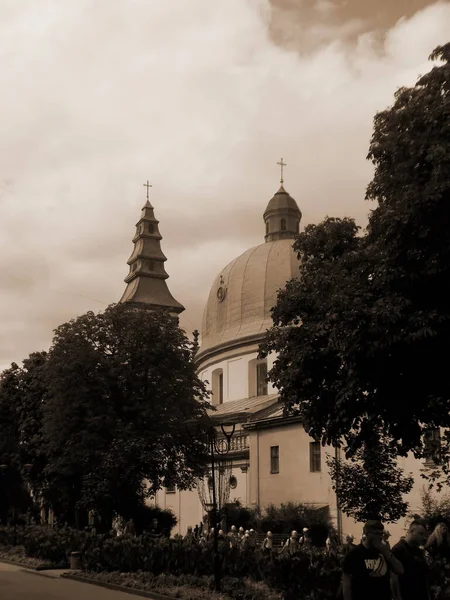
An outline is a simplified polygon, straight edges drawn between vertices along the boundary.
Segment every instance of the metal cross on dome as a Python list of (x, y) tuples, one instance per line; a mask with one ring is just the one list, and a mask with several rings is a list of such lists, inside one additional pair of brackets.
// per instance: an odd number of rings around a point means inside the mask
[(282, 184), (284, 183), (283, 174), (283, 167), (287, 166), (287, 164), (283, 162), (283, 158), (281, 158), (281, 161), (277, 162), (278, 166), (279, 164), (281, 168), (281, 176), (280, 183)]
[(151, 186), (153, 185), (149, 183), (149, 180), (147, 180), (147, 182), (142, 185), (147, 188), (147, 194), (146, 196), (148, 202), (149, 200), (149, 188), (153, 187)]

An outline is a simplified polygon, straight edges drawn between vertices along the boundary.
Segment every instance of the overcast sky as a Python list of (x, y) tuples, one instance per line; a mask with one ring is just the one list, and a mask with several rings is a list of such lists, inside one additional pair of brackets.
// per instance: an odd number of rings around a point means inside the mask
[(390, 105), (396, 88), (411, 84), (431, 66), (426, 59), (435, 46), (450, 41), (450, 3), (406, 0), (163, 0), (0, 0), (0, 50), (1, 72), (0, 116), (0, 237), (1, 309), (0, 368), (25, 358), (30, 352), (49, 348), (55, 326), (89, 310), (98, 311), (121, 298), (136, 223), (145, 200), (144, 180), (152, 182), (152, 201), (160, 226), (171, 292), (187, 308), (180, 323), (189, 332), (201, 326), (201, 313), (215, 275), (230, 261), (246, 249), (263, 241), (262, 213), (279, 185), (279, 158), (286, 160), (285, 185), (303, 212), (302, 226), (327, 216), (353, 216), (364, 226), (370, 206), (363, 198), (372, 170), (366, 159), (375, 112)]

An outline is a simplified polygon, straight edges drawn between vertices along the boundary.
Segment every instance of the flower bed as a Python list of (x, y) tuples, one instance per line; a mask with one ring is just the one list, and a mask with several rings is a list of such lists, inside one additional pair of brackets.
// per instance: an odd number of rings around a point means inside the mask
[(51, 562), (27, 556), (23, 546), (17, 546), (15, 547), (0, 547), (0, 562), (2, 561), (12, 562), (32, 569), (41, 570), (57, 568), (60, 566)]
[[(155, 577), (176, 577), (178, 582), (190, 578), (192, 588), (207, 580), (211, 582), (214, 571), (212, 541), (205, 544), (190, 543), (181, 539), (159, 538), (148, 534), (139, 536), (125, 535), (97, 535), (89, 532), (33, 526), (17, 532), (17, 539), (23, 541), (26, 556), (63, 568), (69, 566), (71, 551), (81, 551), (82, 569), (89, 573), (101, 573), (105, 577), (109, 577), (108, 573), (119, 573), (131, 581), (136, 573), (140, 573), (139, 582), (143, 575), (153, 581)], [(307, 600), (313, 596), (317, 600), (326, 600), (335, 596), (341, 578), (340, 559), (327, 556), (323, 551), (315, 549), (280, 554), (276, 551), (265, 555), (258, 548), (254, 550), (243, 550), (237, 547), (230, 548), (229, 543), (222, 541), (219, 545), (223, 580), (231, 582), (227, 597), (250, 600), (261, 595), (263, 589), (277, 598), (279, 594), (288, 594)], [(0, 543), (8, 540), (9, 532), (0, 528)], [(259, 586), (259, 591), (252, 594), (249, 586)], [(246, 588), (239, 587), (242, 580), (247, 580)]]
[(129, 573), (111, 572), (83, 572), (77, 576), (102, 583), (111, 584), (142, 591), (154, 593), (184, 600), (227, 600), (231, 598), (237, 600), (282, 600), (282, 595), (272, 591), (263, 583), (254, 582), (248, 579), (224, 578), (222, 582), (222, 593), (213, 592), (213, 577), (206, 577), (198, 578), (190, 576), (175, 577), (171, 575), (163, 575), (155, 576), (146, 572)]

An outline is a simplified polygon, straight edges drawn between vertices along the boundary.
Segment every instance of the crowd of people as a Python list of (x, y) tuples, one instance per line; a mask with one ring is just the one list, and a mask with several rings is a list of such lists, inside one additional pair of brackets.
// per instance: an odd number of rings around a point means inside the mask
[(406, 535), (391, 548), (383, 525), (380, 521), (369, 521), (364, 525), (363, 534), (360, 544), (353, 546), (344, 556), (342, 566), (342, 580), (341, 597), (345, 600), (432, 600), (432, 582), (446, 588), (447, 578), (447, 565), (450, 565), (450, 546), (447, 526), (443, 523), (439, 523), (431, 534), (425, 521), (416, 517), (410, 525)]
[[(257, 534), (254, 529), (250, 529), (246, 530), (242, 527), (237, 528), (234, 524), (226, 535), (223, 529), (218, 530), (218, 541), (222, 544), (227, 544), (232, 548), (239, 548), (243, 550), (254, 549), (259, 547), (265, 552), (270, 552), (275, 550), (274, 540), (272, 532), (268, 531), (263, 541), (259, 543)], [(312, 542), (309, 529), (304, 527), (301, 537), (296, 530), (291, 532), (290, 537), (284, 540), (278, 549), (282, 552), (287, 550), (294, 551), (299, 548), (307, 549), (312, 546)], [(184, 538), (185, 542), (204, 544), (214, 539), (215, 531), (214, 527), (206, 528), (201, 525), (194, 528), (189, 527)]]
[[(447, 526), (443, 523), (438, 524), (431, 534), (425, 521), (416, 518), (410, 525), (406, 534), (392, 549), (389, 541), (390, 534), (380, 521), (369, 521), (365, 523), (361, 539), (357, 545), (353, 536), (347, 536), (344, 544), (340, 544), (336, 534), (332, 531), (326, 541), (324, 552), (342, 558), (342, 582), (337, 596), (342, 600), (432, 600), (431, 582), (440, 577), (445, 585), (446, 566), (450, 567), (450, 538)], [(269, 531), (262, 540), (253, 529), (245, 530), (233, 525), (227, 534), (221, 528), (218, 532), (218, 543), (245, 550), (258, 549), (264, 553), (296, 553), (311, 550), (313, 546), (309, 529), (305, 527), (302, 532), (292, 531), (290, 536), (275, 543), (273, 534)], [(189, 543), (206, 544), (214, 539), (215, 529), (201, 526), (189, 527), (184, 540)], [(439, 564), (439, 573), (431, 573)]]

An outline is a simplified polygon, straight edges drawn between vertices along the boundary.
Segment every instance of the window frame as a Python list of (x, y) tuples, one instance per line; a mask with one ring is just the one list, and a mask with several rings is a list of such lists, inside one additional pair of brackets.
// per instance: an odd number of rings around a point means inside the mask
[(277, 446), (270, 446), (270, 473), (273, 474), (278, 474), (280, 465), (279, 462), (279, 445), (275, 445)]
[(424, 464), (428, 467), (433, 467), (440, 463), (441, 454), (440, 452), (441, 436), (441, 432), (439, 427), (433, 428), (429, 427), (424, 432), (424, 455), (425, 459)]
[(318, 473), (322, 472), (322, 459), (321, 442), (316, 440), (311, 442), (310, 443), (309, 447), (310, 469), (310, 473)]
[[(259, 397), (268, 395), (268, 383), (267, 378), (268, 372), (267, 361), (264, 360), (256, 363), (256, 371), (255, 375), (256, 377), (256, 396)], [(261, 367), (264, 367), (265, 373), (264, 380), (260, 382), (260, 373)], [(260, 393), (260, 390), (264, 392), (265, 393)]]

